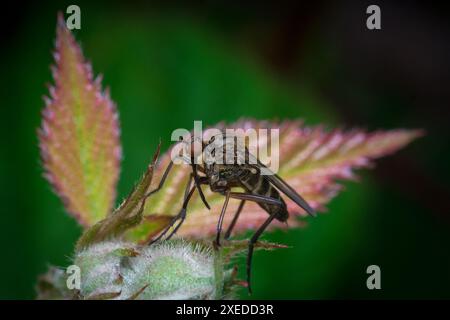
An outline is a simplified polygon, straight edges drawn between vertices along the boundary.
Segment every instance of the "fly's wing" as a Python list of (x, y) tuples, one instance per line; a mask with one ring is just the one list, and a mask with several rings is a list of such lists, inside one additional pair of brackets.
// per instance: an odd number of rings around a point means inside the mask
[(263, 164), (254, 156), (250, 153), (248, 153), (249, 163), (255, 165), (261, 172), (263, 177), (293, 201), (299, 206), (305, 210), (306, 212), (312, 216), (316, 216), (315, 212), (307, 202), (288, 184), (280, 177)]
[(267, 180), (271, 182), (278, 190), (282, 192), (298, 205), (303, 208), (306, 212), (312, 216), (316, 216), (315, 212), (310, 206), (290, 185), (285, 182), (282, 178), (275, 174), (271, 175), (264, 175), (263, 177)]

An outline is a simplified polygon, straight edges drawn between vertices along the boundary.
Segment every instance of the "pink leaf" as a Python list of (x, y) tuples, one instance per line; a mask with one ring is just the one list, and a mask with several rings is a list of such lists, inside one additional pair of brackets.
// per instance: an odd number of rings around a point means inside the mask
[(46, 177), (56, 192), (63, 201), (67, 211), (71, 214), (84, 226), (90, 226), (110, 213), (115, 201), (117, 179), (118, 181), (121, 152), (118, 117), (115, 105), (110, 99), (108, 91), (103, 91), (100, 82), (100, 77), (94, 81), (90, 64), (86, 63), (80, 48), (66, 26), (62, 14), (59, 14), (57, 27), (56, 48), (54, 55), (55, 65), (52, 69), (55, 86), (50, 88), (50, 98), (45, 98), (46, 106), (42, 113), (43, 118), (39, 134), (40, 148)]
[[(278, 128), (280, 133), (280, 169), (278, 174), (306, 199), (313, 208), (319, 211), (324, 211), (327, 203), (342, 190), (337, 180), (355, 179), (354, 169), (371, 167), (372, 160), (395, 152), (423, 134), (421, 130), (402, 130), (380, 131), (369, 133), (362, 130), (356, 130), (344, 131), (339, 129), (328, 132), (321, 127), (303, 127), (301, 121), (285, 121), (280, 123), (263, 121), (242, 120), (226, 127), (233, 128)], [(212, 210), (206, 209), (196, 192), (188, 206), (187, 218), (177, 234), (181, 236), (198, 238), (215, 234), (219, 214), (225, 197), (211, 191), (206, 185), (203, 189)], [(184, 165), (175, 165), (167, 180), (163, 189), (149, 198), (143, 212), (148, 216), (175, 215), (180, 211), (184, 191), (191, 168)], [(248, 203), (241, 214), (235, 229), (235, 233), (241, 233), (249, 229), (254, 229), (261, 225), (269, 215), (254, 203)], [(290, 215), (287, 225), (279, 222), (274, 222), (271, 226), (282, 228), (300, 226), (303, 222), (297, 218), (307, 214), (292, 202), (285, 197)], [(163, 172), (170, 160), (170, 151), (162, 157), (155, 171), (154, 187), (158, 184)], [(224, 220), (224, 231), (230, 222), (239, 204), (239, 200), (231, 199)], [(147, 239), (140, 228), (141, 240)], [(261, 141), (259, 147), (266, 143)], [(219, 128), (225, 125), (219, 124)]]

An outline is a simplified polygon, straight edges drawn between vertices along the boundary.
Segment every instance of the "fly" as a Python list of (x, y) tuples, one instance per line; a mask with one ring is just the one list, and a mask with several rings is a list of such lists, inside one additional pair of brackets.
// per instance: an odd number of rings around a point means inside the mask
[[(203, 159), (202, 164), (196, 164), (192, 152), (190, 159), (183, 159), (190, 164), (192, 169), (185, 192), (182, 207), (179, 214), (175, 216), (171, 222), (150, 244), (160, 240), (173, 227), (166, 240), (170, 239), (178, 230), (186, 218), (187, 206), (196, 188), (206, 208), (210, 208), (203, 193), (201, 186), (208, 185), (212, 191), (222, 194), (225, 198), (224, 204), (221, 211), (217, 225), (217, 231), (215, 243), (219, 247), (224, 216), (230, 199), (239, 199), (240, 203), (229, 226), (225, 232), (224, 239), (229, 238), (247, 201), (255, 202), (270, 215), (249, 240), (247, 260), (247, 277), (248, 289), (251, 294), (251, 268), (254, 246), (261, 235), (274, 219), (283, 222), (287, 221), (289, 215), (286, 204), (281, 194), (285, 195), (311, 215), (315, 216), (315, 212), (301, 196), (288, 184), (251, 154), (245, 146), (240, 146), (236, 136), (223, 133), (211, 138), (208, 143), (202, 142), (204, 152), (202, 156), (209, 155), (209, 159)], [(173, 165), (171, 160), (157, 187), (146, 195), (149, 196), (161, 189)], [(231, 190), (237, 188), (243, 189), (244, 192), (236, 192)], [(193, 143), (192, 138), (190, 142), (184, 141), (186, 143)], [(195, 185), (191, 186), (193, 180)]]

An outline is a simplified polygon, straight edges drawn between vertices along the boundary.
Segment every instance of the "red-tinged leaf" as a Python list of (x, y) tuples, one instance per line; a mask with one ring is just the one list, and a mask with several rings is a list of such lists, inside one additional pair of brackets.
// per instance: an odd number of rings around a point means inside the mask
[[(303, 127), (301, 121), (285, 121), (280, 123), (263, 121), (243, 120), (226, 127), (233, 128), (278, 128), (280, 136), (280, 169), (278, 174), (300, 194), (304, 197), (313, 208), (319, 211), (325, 211), (325, 205), (342, 189), (336, 180), (356, 179), (352, 170), (371, 166), (372, 160), (395, 152), (423, 134), (421, 130), (396, 130), (368, 133), (362, 130), (340, 130), (326, 131), (321, 127)], [(187, 218), (177, 234), (181, 236), (199, 238), (215, 234), (218, 218), (225, 197), (212, 192), (207, 185), (203, 189), (212, 210), (206, 209), (196, 192), (189, 204)], [(164, 188), (152, 196), (145, 206), (144, 213), (148, 216), (176, 215), (180, 210), (185, 189), (191, 169), (185, 165), (175, 165), (167, 179)], [(268, 214), (255, 203), (246, 203), (235, 228), (235, 233), (241, 233), (249, 229), (255, 229), (267, 219)], [(270, 227), (282, 228), (300, 226), (305, 223), (297, 218), (307, 214), (291, 201), (284, 197), (287, 201), (290, 217), (286, 225), (275, 220)], [(162, 158), (156, 169), (154, 183), (158, 184), (164, 171), (170, 160), (170, 150)], [(240, 201), (231, 199), (224, 220), (224, 231), (230, 223)], [(147, 239), (152, 232), (145, 233), (145, 228), (140, 230), (140, 240)], [(259, 147), (263, 147), (264, 141), (259, 141)], [(222, 128), (223, 123), (215, 127)]]
[[(242, 253), (247, 253), (248, 247), (249, 245), (248, 240), (226, 240), (221, 243), (221, 250), (224, 257), (228, 260), (233, 257), (237, 254)], [(271, 250), (280, 249), (285, 249), (290, 247), (282, 244), (274, 243), (263, 241), (257, 241), (254, 246), (255, 249)]]
[(110, 213), (116, 197), (116, 186), (119, 174), (121, 152), (118, 117), (115, 105), (110, 99), (108, 91), (103, 91), (100, 82), (100, 77), (94, 81), (90, 65), (85, 61), (80, 48), (66, 26), (62, 14), (58, 18), (56, 45), (54, 56), (56, 65), (52, 68), (55, 85), (50, 88), (50, 98), (45, 98), (46, 106), (43, 112), (43, 119), (39, 134), (41, 155), (46, 177), (56, 192), (64, 202), (67, 211), (71, 214), (84, 226), (90, 226)]

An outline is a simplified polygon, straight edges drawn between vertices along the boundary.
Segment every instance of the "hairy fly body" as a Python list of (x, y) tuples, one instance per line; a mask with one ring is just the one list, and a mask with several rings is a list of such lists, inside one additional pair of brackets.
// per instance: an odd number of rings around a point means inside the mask
[[(225, 198), (224, 204), (221, 211), (217, 225), (217, 231), (215, 244), (220, 247), (223, 220), (230, 198), (240, 200), (240, 205), (225, 233), (225, 239), (229, 238), (246, 202), (251, 201), (256, 203), (270, 215), (265, 222), (259, 227), (250, 240), (247, 261), (247, 280), (249, 293), (251, 290), (250, 280), (251, 276), (251, 265), (254, 246), (261, 235), (274, 219), (283, 222), (287, 221), (289, 215), (286, 204), (281, 195), (284, 194), (311, 215), (315, 214), (313, 210), (300, 195), (277, 175), (273, 173), (256, 158), (248, 150), (236, 136), (223, 133), (212, 137), (207, 143), (202, 142), (204, 161), (200, 164), (195, 164), (193, 152), (190, 159), (184, 159), (191, 164), (192, 171), (185, 192), (182, 208), (166, 229), (161, 232), (151, 243), (155, 242), (161, 239), (171, 230), (165, 239), (170, 239), (179, 229), (186, 217), (187, 206), (196, 188), (206, 208), (210, 208), (203, 193), (201, 185), (208, 185), (212, 191), (222, 194)], [(165, 171), (157, 188), (146, 195), (149, 196), (161, 189), (173, 165), (172, 160)], [(239, 188), (244, 192), (235, 192)], [(185, 141), (186, 144), (192, 143), (192, 141)]]

